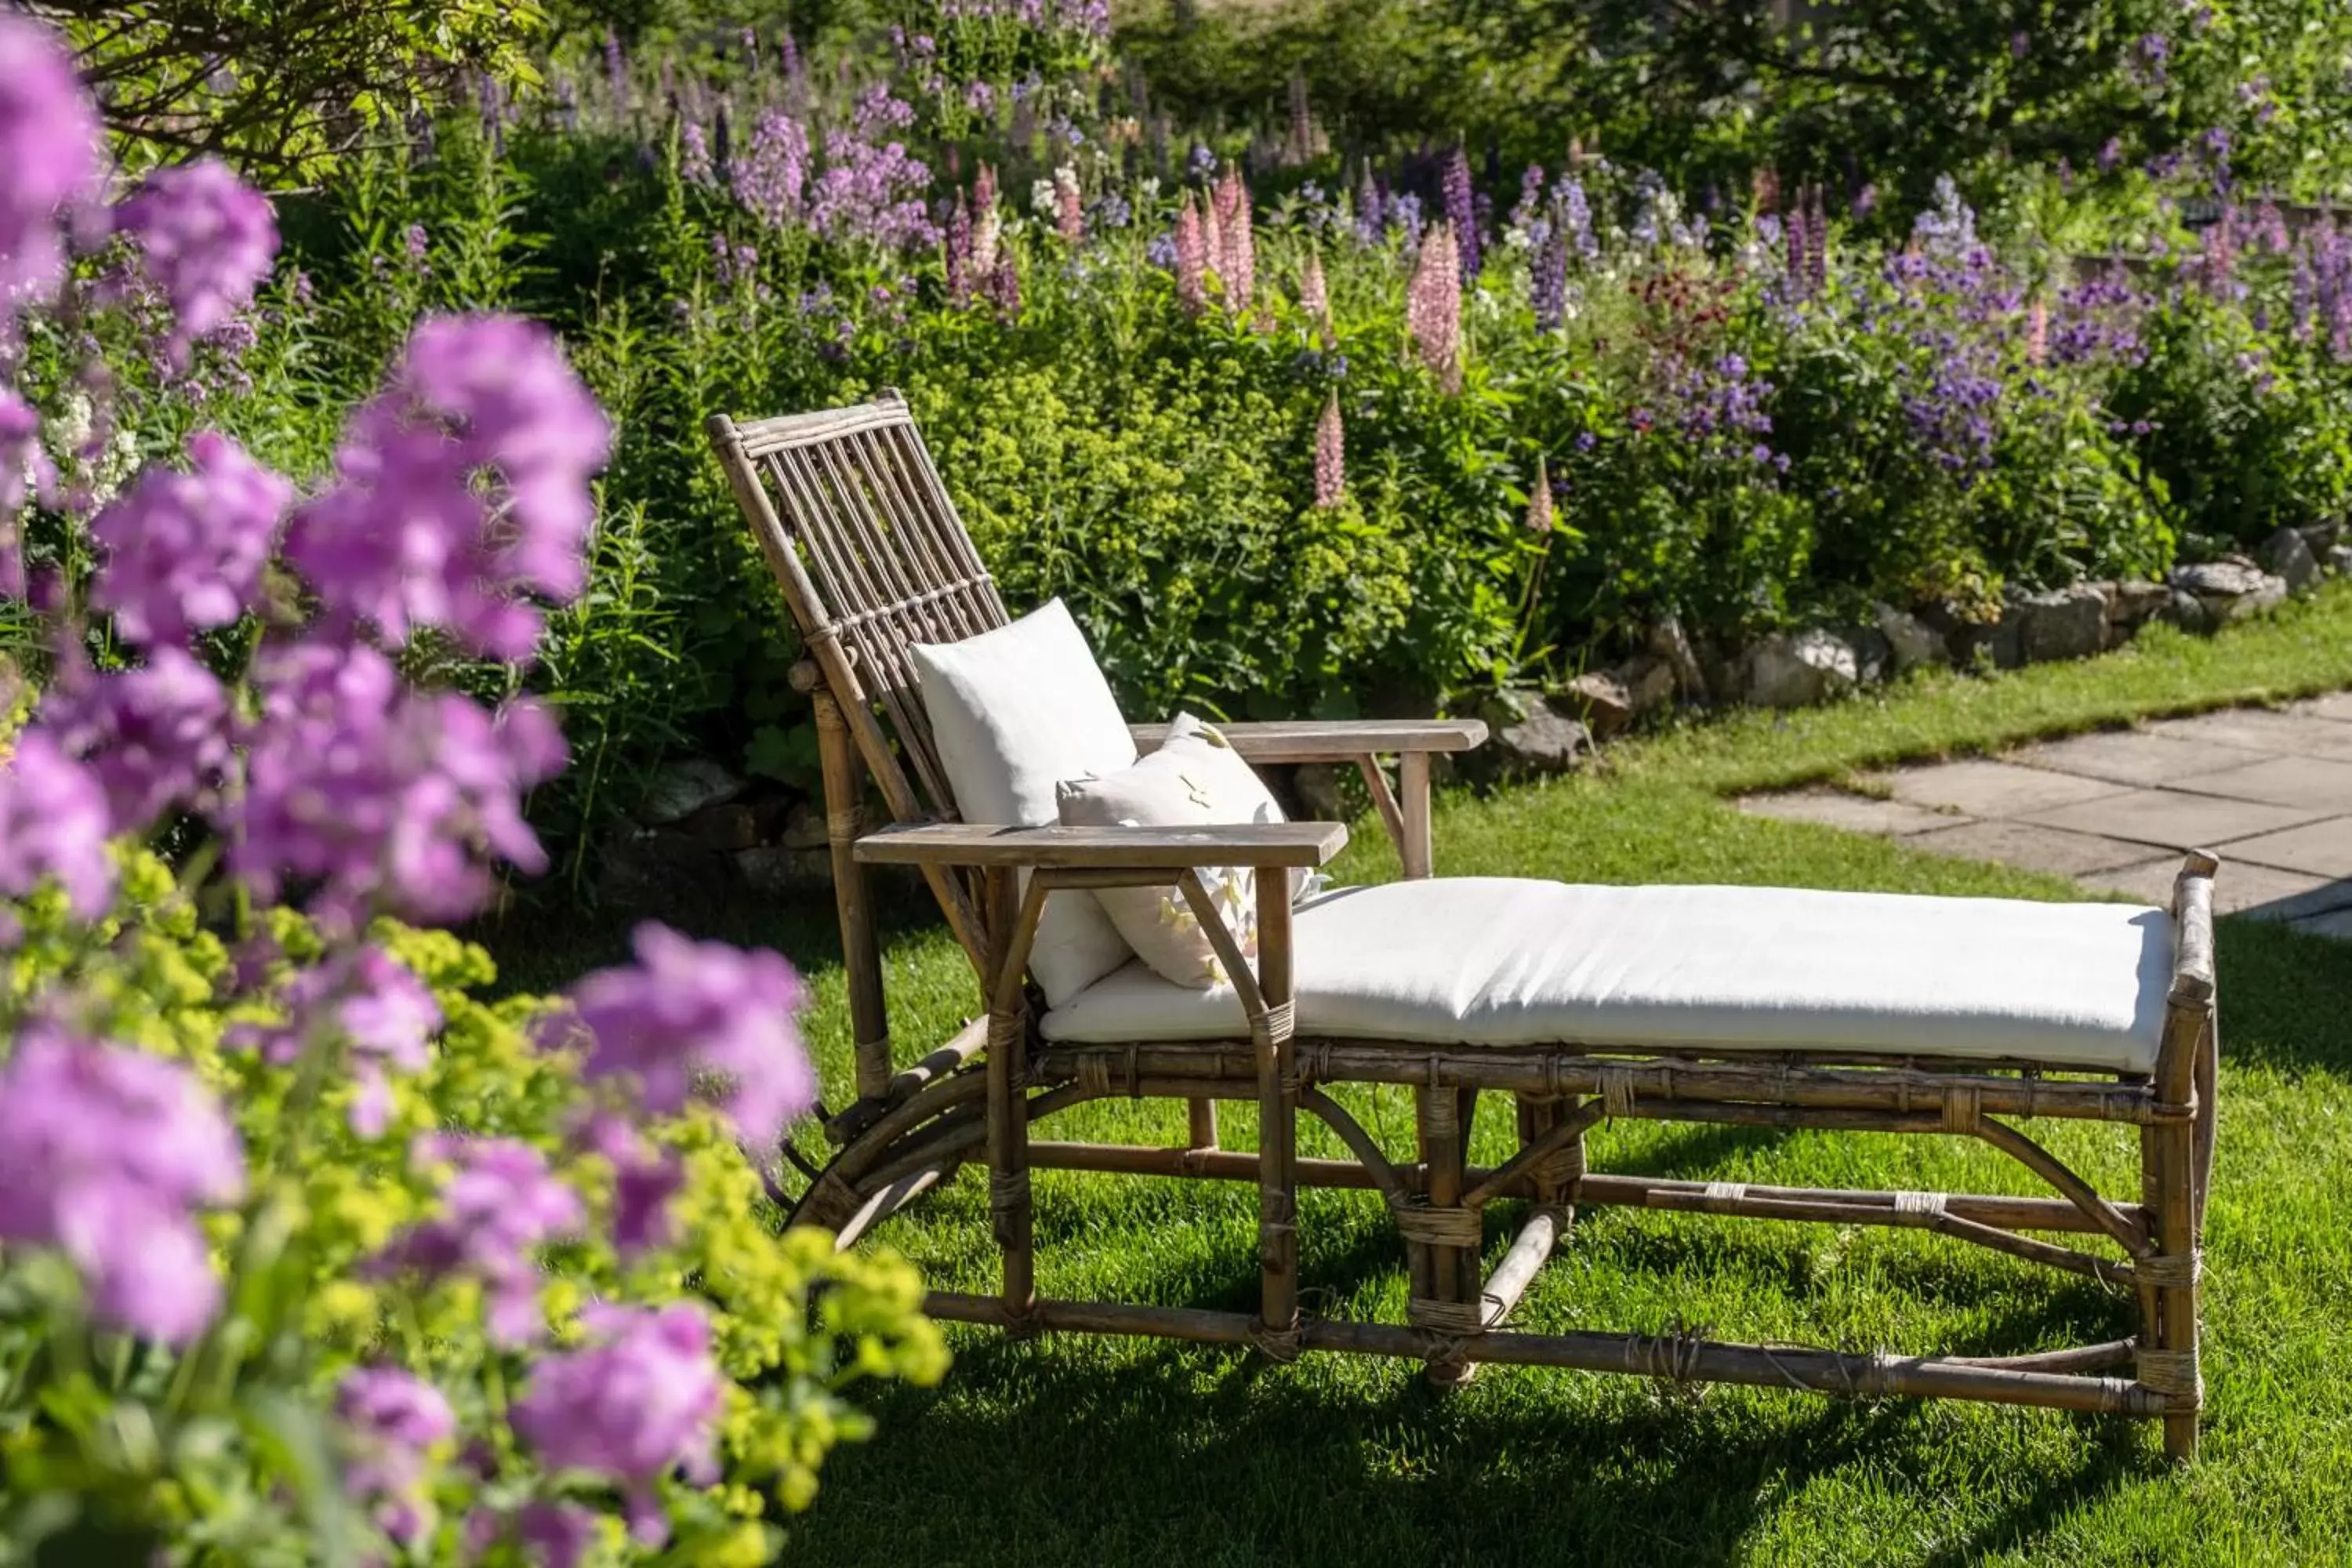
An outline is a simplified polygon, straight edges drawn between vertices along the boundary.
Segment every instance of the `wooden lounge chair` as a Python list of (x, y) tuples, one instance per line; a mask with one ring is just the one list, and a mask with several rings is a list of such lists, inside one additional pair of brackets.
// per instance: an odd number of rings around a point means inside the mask
[[(794, 1205), (793, 1220), (836, 1229), (844, 1246), (969, 1163), (984, 1162), (1004, 1273), (998, 1294), (930, 1293), (931, 1315), (1007, 1329), (1148, 1335), (1255, 1346), (1278, 1360), (1318, 1349), (1423, 1359), (1441, 1383), (1492, 1361), (1866, 1395), (1947, 1396), (2161, 1419), (2168, 1454), (2192, 1459), (2197, 1443), (2200, 1235), (2213, 1146), (2217, 1048), (2210, 854), (2189, 855), (2169, 910), (1708, 888), (1613, 889), (1431, 876), (1430, 758), (1484, 740), (1475, 721), (1233, 724), (1223, 732), (1247, 760), (1355, 762), (1400, 852), (1407, 882), (1293, 902), (1285, 874), (1257, 877), (1258, 956), (1251, 963), (1208, 906), (1201, 868), (1318, 867), (1344, 844), (1341, 825), (1289, 821), (1192, 829), (961, 824), (908, 650), (997, 633), (1009, 618), (901, 401), (890, 392), (872, 405), (739, 424), (721, 415), (709, 430), (807, 645), (794, 678), (814, 698), (855, 1042), (856, 1101), (824, 1120), (835, 1152)], [(1672, 1334), (1528, 1333), (1502, 1326), (1581, 1204), (1920, 1228), (2135, 1290), (2143, 1328), (2136, 1337), (2023, 1356), (1916, 1357), (1715, 1342)], [(1033, 1167), (1256, 1183), (1263, 1299), (1256, 1313), (1045, 1300), (1033, 1289)], [(1790, 1188), (1610, 1174), (1586, 1168), (1583, 1131), (1606, 1116), (1980, 1139), (2015, 1158), (2055, 1190), (2042, 1197)], [(1033, 943), (1049, 891), (1174, 886), (1215, 942), (1231, 986), (1189, 992), (1129, 967), (1045, 1010), (1029, 981)], [(986, 1016), (903, 1066), (890, 1038), (865, 874), (875, 863), (918, 867), (977, 971)], [(1376, 1190), (1392, 1211), (1409, 1265), (1405, 1325), (1301, 1317), (1295, 1219), (1301, 1184)], [(1041, 1141), (1033, 1127), (1074, 1104), (1117, 1093), (1189, 1102), (1187, 1146), (1152, 1148)], [(2017, 1126), (2043, 1116), (2121, 1123), (2139, 1131), (2143, 1175), (2137, 1202), (2106, 1198)], [(1409, 1085), (1420, 1145), (1408, 1158), (1381, 1148), (1324, 1085)], [(1465, 1163), (1482, 1090), (1512, 1097), (1519, 1149), (1491, 1170)], [(1482, 1278), (1482, 1211), (1502, 1199), (1528, 1200), (1515, 1241)], [(1258, 1152), (1220, 1146), (1216, 1100), (1257, 1103)], [(1300, 1158), (1295, 1131), (1301, 1110), (1328, 1123), (1354, 1158)], [(868, 772), (896, 824), (868, 830), (859, 814)], [(1136, 725), (1134, 747), (1150, 752), (1162, 731)]]

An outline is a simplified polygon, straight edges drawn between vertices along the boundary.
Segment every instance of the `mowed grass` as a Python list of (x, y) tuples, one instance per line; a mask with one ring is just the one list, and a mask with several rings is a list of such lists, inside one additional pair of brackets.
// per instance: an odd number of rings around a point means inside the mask
[[(2347, 1563), (2352, 1543), (2352, 947), (2234, 920), (2220, 934), (2224, 1050), (2221, 1147), (2208, 1232), (2205, 1458), (2190, 1472), (2166, 1467), (2151, 1425), (1959, 1404), (1855, 1404), (1724, 1387), (1681, 1398), (1633, 1379), (1495, 1367), (1450, 1396), (1428, 1393), (1414, 1364), (1325, 1355), (1276, 1367), (1247, 1355), (1150, 1342), (1050, 1337), (1020, 1344), (958, 1328), (958, 1363), (940, 1388), (876, 1392), (877, 1437), (834, 1458), (788, 1554), (829, 1564), (1218, 1564)], [(2161, 636), (2109, 659), (1982, 679), (1945, 677), (1816, 712), (1706, 723), (1618, 748), (1601, 773), (1441, 805), (1440, 870), (1593, 880), (1766, 883), (2047, 899), (2082, 896), (2064, 881), (1910, 853), (1889, 843), (1737, 814), (1724, 794), (2165, 712), (2352, 686), (2352, 590), (2343, 589), (2208, 642)], [(1533, 1329), (1705, 1330), (1721, 1337), (1916, 1352), (2003, 1353), (2134, 1332), (2132, 1304), (2093, 1284), (1917, 1234), (1591, 1209), (1528, 1296), (1517, 1321)], [(1248, 1308), (1255, 1300), (1252, 1188), (1043, 1173), (1037, 1178), (1040, 1289), (1055, 1295)], [(1606, 1125), (1590, 1140), (1594, 1168), (1751, 1182), (2034, 1192), (2034, 1180), (1997, 1154), (1950, 1141), (1635, 1124)], [(1311, 1310), (1401, 1321), (1405, 1286), (1394, 1234), (1368, 1194), (1304, 1194), (1302, 1258)], [(712, 934), (774, 942), (815, 982), (811, 1038), (835, 1097), (848, 1079), (846, 1033), (828, 910), (712, 911)], [(910, 910), (887, 946), (893, 1031), (910, 1056), (978, 1005), (961, 955)], [(941, 1288), (990, 1290), (996, 1277), (982, 1177), (973, 1172), (882, 1231)], [(619, 921), (493, 932), (513, 983), (550, 986), (619, 949)], [(2137, 1142), (2126, 1130), (2041, 1122), (2036, 1132), (2114, 1193), (2136, 1189)], [(1177, 1110), (1115, 1100), (1057, 1118), (1047, 1136), (1174, 1140)], [(1346, 1098), (1391, 1148), (1410, 1146), (1403, 1098), (1356, 1091)], [(1360, 881), (1395, 874), (1376, 826), (1362, 825), (1339, 871)], [(1475, 1157), (1507, 1153), (1509, 1112), (1498, 1098), (1484, 1111)], [(1244, 1107), (1224, 1108), (1226, 1142), (1255, 1142)], [(1508, 1240), (1501, 1213), (1488, 1226), (1489, 1267)], [(1341, 1152), (1309, 1124), (1311, 1151)]]

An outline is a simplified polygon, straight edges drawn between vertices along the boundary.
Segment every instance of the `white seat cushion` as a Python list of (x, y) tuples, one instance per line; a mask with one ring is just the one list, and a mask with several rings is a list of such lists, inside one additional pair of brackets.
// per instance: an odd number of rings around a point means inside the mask
[[(954, 644), (912, 646), (909, 651), (941, 762), (962, 820), (974, 824), (1034, 826), (1057, 823), (1056, 784), (1066, 778), (1125, 770), (1138, 761), (1132, 737), (1085, 637), (1059, 599), (1007, 626)], [(1129, 960), (1132, 952), (1090, 892), (1065, 891), (1049, 895), (1035, 934), (1029, 969), (1051, 1004), (1058, 1005)]]
[[(1557, 1043), (1598, 1049), (1704, 1047), (2010, 1058), (2055, 1066), (2141, 1073), (2154, 1068), (2175, 944), (2171, 919), (2162, 911), (2120, 904), (2066, 904), (1717, 886), (1595, 886), (1465, 877), (1335, 890), (1299, 906), (1294, 925), (1297, 1028), (1299, 1035), (1493, 1046)], [(1247, 1033), (1233, 990), (1181, 988), (1133, 962), (1049, 1012), (1041, 1026), (1049, 1041), (1110, 1042), (1232, 1038)]]

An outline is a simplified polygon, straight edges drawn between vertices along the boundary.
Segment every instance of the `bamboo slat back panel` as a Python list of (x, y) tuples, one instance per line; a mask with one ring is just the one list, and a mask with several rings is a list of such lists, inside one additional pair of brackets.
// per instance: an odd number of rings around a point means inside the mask
[[(1007, 614), (898, 393), (887, 389), (876, 403), (739, 424), (722, 415), (710, 420), (710, 432), (747, 514), (754, 523), (804, 639), (846, 708), (878, 702), (935, 817), (956, 814), (908, 653), (910, 644), (953, 642), (1007, 625)], [(894, 764), (866, 744), (866, 759), (888, 790)], [(908, 803), (893, 799), (893, 808), (907, 816)]]

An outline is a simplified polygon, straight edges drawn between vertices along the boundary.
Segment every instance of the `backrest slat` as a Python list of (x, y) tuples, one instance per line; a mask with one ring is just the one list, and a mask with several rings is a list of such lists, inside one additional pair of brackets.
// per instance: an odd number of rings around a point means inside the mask
[(844, 705), (880, 713), (887, 731), (862, 720), (853, 726), (862, 752), (895, 803), (908, 798), (938, 818), (957, 816), (908, 652), (914, 642), (954, 642), (1005, 626), (1009, 619), (1002, 597), (963, 525), (901, 398), (887, 391), (873, 404), (739, 423), (720, 416), (710, 422), (711, 434), (747, 515), (762, 539), (796, 623)]

